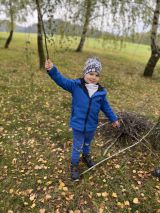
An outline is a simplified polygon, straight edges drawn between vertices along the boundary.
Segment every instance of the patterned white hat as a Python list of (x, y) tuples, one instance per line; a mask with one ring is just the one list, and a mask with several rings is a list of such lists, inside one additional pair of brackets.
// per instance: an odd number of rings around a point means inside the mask
[(96, 57), (90, 57), (92, 58), (88, 58), (84, 65), (83, 71), (84, 73), (84, 75), (90, 72), (96, 72), (100, 74), (101, 70), (102, 70), (102, 66), (100, 60)]

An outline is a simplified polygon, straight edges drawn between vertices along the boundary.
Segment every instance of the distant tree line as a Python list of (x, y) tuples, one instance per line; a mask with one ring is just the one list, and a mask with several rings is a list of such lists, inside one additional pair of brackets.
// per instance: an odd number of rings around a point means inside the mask
[[(112, 32), (117, 34), (121, 41), (122, 40), (136, 42), (142, 34), (135, 33), (135, 26), (140, 22), (144, 23), (145, 26), (151, 28), (151, 33), (146, 33), (141, 42), (149, 43), (151, 47), (151, 55), (146, 65), (144, 72), (144, 76), (150, 77), (152, 76), (157, 63), (160, 57), (160, 37), (158, 34), (160, 7), (160, 0), (133, 0), (129, 1), (125, 0), (120, 1), (118, 0), (52, 0), (0, 0), (0, 11), (6, 14), (10, 21), (10, 32), (5, 44), (5, 48), (9, 48), (13, 36), (15, 23), (18, 21), (24, 21), (27, 16), (27, 14), (37, 10), (37, 42), (39, 58), (39, 64), (40, 68), (44, 67), (45, 56), (44, 51), (44, 33), (48, 33), (46, 25), (44, 30), (43, 18), (47, 16), (48, 21), (46, 22), (49, 26), (51, 36), (58, 32), (64, 35), (73, 35), (76, 31), (80, 37), (80, 40), (76, 49), (77, 52), (81, 52), (85, 44), (86, 36), (94, 36), (97, 32), (97, 36), (103, 35), (103, 37), (108, 36), (112, 36), (113, 33), (105, 35), (99, 30), (91, 30), (91, 25), (94, 25), (94, 22), (101, 20), (101, 24), (104, 32), (103, 25), (105, 21), (112, 28)], [(64, 18), (65, 16), (65, 11), (69, 19), (64, 19), (64, 28), (60, 28), (54, 21), (54, 14), (56, 10), (60, 10), (65, 7)]]

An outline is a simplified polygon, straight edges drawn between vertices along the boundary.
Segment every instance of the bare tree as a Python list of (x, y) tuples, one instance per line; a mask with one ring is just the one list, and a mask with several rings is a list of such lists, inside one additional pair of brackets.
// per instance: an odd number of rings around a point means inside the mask
[[(136, 25), (138, 21), (143, 20), (144, 24), (149, 24), (148, 22), (148, 18), (151, 14), (151, 10), (147, 3), (150, 1), (148, 0), (143, 0), (145, 1), (140, 0), (136, 1), (134, 0), (130, 1), (126, 0), (118, 1), (120, 0), (98, 0), (100, 1), (94, 0), (80, 0), (76, 1), (77, 7), (79, 7), (79, 14), (77, 17), (77, 21), (81, 20), (82, 24), (83, 22), (83, 27), (81, 36), (79, 44), (76, 50), (78, 52), (82, 51), (85, 41), (90, 24), (94, 24), (92, 23), (98, 19), (96, 18), (101, 18), (105, 20), (105, 21), (108, 25), (115, 35), (122, 34), (120, 35), (134, 34), (134, 30)], [(104, 27), (103, 30), (105, 30)]]
[(17, 20), (19, 21), (23, 20), (24, 22), (27, 12), (27, 6), (28, 0), (16, 0), (18, 1), (12, 0), (1, 0), (0, 5), (3, 9), (2, 12), (8, 17), (9, 17), (10, 26), (9, 27), (9, 35), (5, 43), (5, 48), (9, 48), (9, 46), (11, 42), (13, 37), (15, 21)]
[(13, 36), (14, 26), (14, 15), (13, 6), (11, 0), (9, 0), (8, 5), (9, 9), (10, 21), (10, 31), (9, 35), (7, 39), (4, 47), (7, 48), (8, 48)]
[(39, 62), (39, 68), (42, 69), (44, 68), (45, 58), (43, 46), (43, 36), (42, 21), (42, 14), (40, 10), (41, 10), (40, 5), (41, 5), (39, 1), (40, 0), (36, 0), (36, 6), (38, 19), (37, 26), (37, 44), (38, 48)]
[(84, 5), (85, 13), (84, 20), (85, 18), (83, 28), (81, 36), (80, 42), (76, 50), (77, 52), (81, 52), (83, 48), (86, 37), (87, 31), (88, 31), (88, 27), (90, 22), (90, 19), (94, 10), (95, 4), (96, 6), (96, 1), (94, 0), (85, 0)]
[(160, 46), (158, 44), (158, 38), (157, 34), (159, 21), (160, 9), (160, 0), (156, 0), (156, 6), (154, 12), (152, 24), (151, 35), (151, 55), (147, 64), (144, 71), (144, 76), (147, 77), (151, 77), (153, 73), (157, 63), (160, 58)]

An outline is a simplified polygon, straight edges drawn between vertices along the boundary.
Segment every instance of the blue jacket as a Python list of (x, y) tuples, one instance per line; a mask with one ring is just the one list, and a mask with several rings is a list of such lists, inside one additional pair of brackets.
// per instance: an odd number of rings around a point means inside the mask
[(95, 131), (97, 127), (98, 123), (98, 115), (101, 109), (111, 122), (117, 121), (117, 117), (112, 110), (106, 98), (107, 91), (103, 87), (99, 85), (98, 91), (94, 93), (90, 99), (87, 88), (85, 86), (85, 82), (83, 78), (81, 79), (68, 79), (61, 75), (61, 74), (57, 69), (55, 66), (48, 72), (49, 75), (58, 85), (72, 94), (72, 109), (70, 121), (70, 127), (77, 130), (82, 131)]

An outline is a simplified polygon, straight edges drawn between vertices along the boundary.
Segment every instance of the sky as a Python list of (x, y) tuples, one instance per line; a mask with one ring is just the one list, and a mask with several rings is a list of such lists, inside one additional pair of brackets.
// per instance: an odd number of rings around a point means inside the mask
[[(100, 30), (109, 32), (113, 33), (118, 33), (118, 28), (116, 29), (115, 27), (115, 32), (113, 30), (112, 24), (108, 24), (108, 19), (107, 22), (105, 21), (104, 20), (102, 24), (102, 21), (99, 17), (99, 19), (96, 19), (96, 23), (95, 21), (92, 22), (92, 26), (95, 27)], [(37, 11), (33, 12), (33, 14), (29, 14), (26, 19), (27, 19), (27, 21), (23, 23), (22, 22), (20, 23), (16, 23), (19, 25), (24, 27), (28, 27), (30, 25), (37, 23), (37, 12), (35, 12)], [(65, 17), (65, 12), (62, 8), (61, 10), (58, 10), (54, 12), (54, 18), (57, 19), (59, 18), (60, 20), (63, 16), (63, 21), (66, 17), (67, 20), (67, 14)], [(135, 27), (136, 32), (140, 32), (144, 31), (143, 28), (143, 23), (140, 22), (136, 24), (136, 29)], [(4, 15), (0, 14), (0, 19), (5, 19), (6, 17)], [(48, 19), (44, 15), (43, 20)], [(122, 30), (124, 26), (121, 26)], [(144, 30), (146, 31), (150, 30), (148, 29)]]

